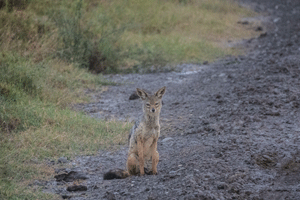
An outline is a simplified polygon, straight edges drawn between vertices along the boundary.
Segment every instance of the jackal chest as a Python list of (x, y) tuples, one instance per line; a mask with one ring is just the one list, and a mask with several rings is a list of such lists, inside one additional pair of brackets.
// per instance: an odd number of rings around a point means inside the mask
[(160, 128), (159, 126), (149, 127), (143, 125), (145, 124), (141, 124), (136, 130), (136, 131), (133, 136), (130, 143), (129, 152), (133, 152), (137, 153), (138, 150), (137, 145), (137, 141), (140, 139), (143, 145), (143, 149), (146, 153), (147, 152), (152, 148), (154, 142), (157, 142), (160, 132)]
[(149, 128), (145, 127), (142, 134), (145, 141), (149, 139), (150, 138), (155, 138), (159, 137), (159, 128), (161, 127), (157, 126), (153, 128)]
[(155, 141), (156, 143), (159, 136), (159, 127), (157, 127), (153, 128), (144, 130), (143, 139), (144, 144), (144, 148), (146, 149), (150, 148), (153, 144)]

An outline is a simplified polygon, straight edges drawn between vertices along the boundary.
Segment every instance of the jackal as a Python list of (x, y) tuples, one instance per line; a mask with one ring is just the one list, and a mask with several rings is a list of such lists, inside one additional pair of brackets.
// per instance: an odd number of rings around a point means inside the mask
[(140, 120), (136, 122), (130, 132), (129, 137), (129, 146), (127, 162), (127, 170), (123, 170), (119, 169), (111, 170), (103, 175), (104, 180), (115, 179), (120, 179), (125, 178), (131, 175), (157, 174), (157, 166), (159, 159), (159, 154), (157, 151), (157, 142), (160, 134), (160, 130), (159, 117), (161, 111), (162, 105), (162, 98), (166, 91), (166, 87), (162, 87), (162, 88), (152, 95), (139, 88), (136, 89), (137, 95), (142, 99), (143, 103), (143, 115)]

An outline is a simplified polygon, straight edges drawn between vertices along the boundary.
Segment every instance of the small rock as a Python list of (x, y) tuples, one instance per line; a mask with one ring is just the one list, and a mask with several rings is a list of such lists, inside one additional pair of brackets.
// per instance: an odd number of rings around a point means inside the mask
[(113, 192), (107, 191), (105, 197), (109, 200), (116, 200), (115, 194)]
[(71, 185), (73, 186), (68, 186), (67, 189), (67, 191), (87, 191), (87, 186), (81, 185)]
[(96, 185), (93, 185), (92, 188), (93, 189), (97, 189), (100, 188)]
[(55, 165), (55, 161), (53, 160), (52, 160), (47, 164), (51, 165)]
[(182, 174), (177, 172), (179, 171), (170, 171), (168, 175), (166, 175), (166, 177), (173, 178), (177, 177), (175, 176), (179, 176)]
[(237, 23), (245, 25), (248, 25), (249, 23), (249, 21), (245, 21), (247, 20), (243, 21), (238, 21)]
[(88, 179), (88, 177), (84, 174), (80, 172), (72, 171), (68, 173), (59, 174), (54, 176), (55, 179), (56, 177), (56, 181), (61, 181), (63, 180), (67, 182), (71, 182), (75, 180), (82, 179)]
[(267, 32), (260, 34), (259, 38), (266, 37), (267, 36)]
[(277, 18), (272, 21), (275, 23), (276, 23), (282, 18)]
[(217, 185), (217, 187), (219, 190), (227, 188), (226, 187), (226, 183), (222, 182), (219, 182)]
[(265, 155), (262, 156), (266, 161), (271, 162), (272, 160), (272, 158), (267, 155)]
[(66, 168), (56, 168), (55, 171), (56, 174), (61, 173), (67, 173), (68, 169)]
[(240, 189), (235, 185), (231, 186), (231, 187), (228, 192), (230, 193), (234, 193), (239, 194), (240, 193)]
[(139, 99), (139, 96), (135, 93), (137, 92), (134, 92), (130, 95), (129, 100), (132, 100)]
[(73, 196), (71, 195), (64, 194), (60, 196), (64, 199), (69, 199)]
[(254, 30), (257, 31), (263, 31), (263, 28), (260, 26), (259, 26)]
[(197, 198), (193, 195), (193, 194), (189, 194), (183, 198), (185, 199), (183, 200), (190, 200), (199, 199)]
[(276, 111), (269, 111), (271, 112), (266, 112), (265, 115), (276, 116), (280, 116), (280, 112)]
[(63, 157), (61, 157), (58, 159), (58, 163), (67, 163), (68, 162), (67, 158)]
[(170, 137), (168, 137), (164, 139), (163, 138), (162, 143), (165, 143), (170, 141), (174, 139)]
[(155, 200), (156, 199), (152, 194), (148, 196), (147, 200)]
[(220, 153), (216, 153), (215, 156), (215, 158), (219, 158), (222, 157), (222, 153), (218, 152)]
[(192, 128), (190, 129), (189, 129), (183, 133), (182, 134), (182, 135), (187, 134), (185, 135), (194, 134), (200, 131), (193, 128)]
[(37, 180), (35, 180), (33, 184), (34, 185), (41, 186), (45, 185), (44, 184)]

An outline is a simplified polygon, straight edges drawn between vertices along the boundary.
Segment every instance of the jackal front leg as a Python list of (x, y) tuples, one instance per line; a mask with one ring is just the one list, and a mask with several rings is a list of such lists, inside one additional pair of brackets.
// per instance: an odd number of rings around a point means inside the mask
[(144, 154), (143, 150), (144, 150), (143, 138), (141, 137), (140, 136), (137, 140), (138, 152), (139, 161), (140, 175), (144, 175)]
[(157, 174), (157, 166), (159, 159), (159, 153), (157, 151), (157, 139), (158, 138), (154, 139), (153, 143), (152, 152), (152, 168), (153, 174)]

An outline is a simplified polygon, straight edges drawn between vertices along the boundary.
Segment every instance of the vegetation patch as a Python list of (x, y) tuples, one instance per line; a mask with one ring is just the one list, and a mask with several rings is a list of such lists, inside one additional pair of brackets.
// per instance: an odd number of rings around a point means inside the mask
[(88, 73), (87, 69), (83, 69), (56, 59), (37, 63), (22, 57), (14, 53), (7, 53), (1, 55), (0, 80), (0, 145), (1, 149), (0, 154), (0, 195), (1, 199), (45, 199), (50, 198), (57, 199), (53, 196), (39, 192), (39, 187), (36, 192), (28, 188), (28, 184), (34, 180), (42, 180), (53, 176), (53, 169), (49, 164), (49, 159), (54, 160), (62, 156), (71, 158), (77, 155), (95, 154), (99, 149), (109, 147), (115, 144), (125, 144), (128, 132), (131, 124), (122, 122), (114, 121), (106, 122), (91, 118), (82, 113), (73, 111), (69, 108), (71, 104), (88, 101), (89, 97), (83, 94), (85, 89), (93, 90), (101, 92), (101, 86), (109, 83), (102, 77)]
[(253, 29), (237, 23), (243, 17), (250, 17), (256, 14), (241, 7), (233, 1), (211, 0), (167, 0), (163, 1), (155, 0), (144, 1), (132, 0), (125, 1), (67, 0), (0, 0), (0, 142), (0, 199), (58, 199), (54, 196), (42, 193), (39, 188), (28, 188), (28, 184), (36, 180), (46, 180), (53, 175), (53, 170), (48, 161), (63, 156), (70, 158), (83, 154), (95, 154), (99, 148), (106, 148), (115, 144), (125, 144), (130, 124), (116, 121), (107, 122), (89, 118), (82, 113), (73, 111), (70, 105), (90, 101), (89, 96), (84, 92), (87, 90), (101, 92), (103, 85), (111, 85), (112, 83), (104, 79), (102, 75), (94, 75), (100, 73), (133, 72), (147, 71), (152, 68), (159, 70), (163, 66), (189, 62), (200, 63), (204, 61), (211, 61), (229, 54), (237, 54), (236, 50), (224, 47), (224, 41), (252, 37), (254, 33)]
[(226, 46), (227, 42), (252, 37), (256, 34), (254, 26), (258, 26), (259, 22), (251, 22), (246, 25), (238, 22), (244, 17), (251, 17), (256, 16), (254, 12), (241, 7), (235, 1), (209, 0), (195, 1), (170, 0), (164, 1), (155, 0), (143, 1), (134, 0), (124, 1), (120, 0), (110, 1), (81, 0), (73, 1), (66, 0), (62, 1), (49, 1), (32, 0), (28, 1), (22, 1), (25, 6), (21, 7), (16, 6), (9, 12), (5, 9), (0, 10), (1, 16), (0, 25), (0, 32), (2, 40), (1, 49), (16, 50), (23, 56), (28, 56), (38, 62), (50, 57), (54, 57), (62, 59), (69, 63), (73, 63), (77, 66), (87, 68), (96, 73), (105, 72), (105, 73), (118, 72), (128, 69), (150, 67), (159, 68), (163, 66), (189, 62), (198, 63), (205, 61), (211, 61), (227, 55), (241, 53), (237, 50)]

